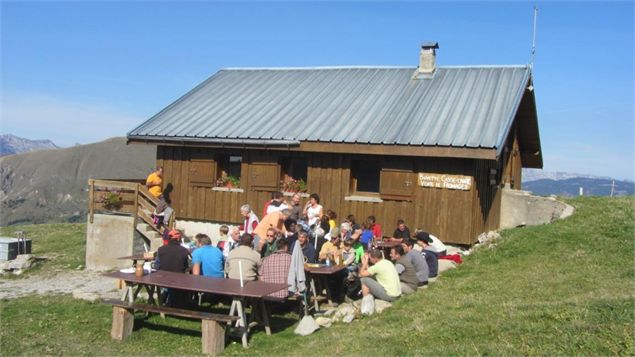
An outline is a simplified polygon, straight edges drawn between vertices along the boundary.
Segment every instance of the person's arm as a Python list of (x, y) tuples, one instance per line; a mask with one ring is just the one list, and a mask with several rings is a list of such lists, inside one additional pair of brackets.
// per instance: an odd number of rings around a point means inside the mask
[(355, 252), (352, 253), (354, 254), (349, 254), (349, 255), (345, 261), (344, 260), (344, 265), (346, 265), (347, 266), (352, 264), (355, 260)]
[(319, 254), (319, 259), (322, 260), (326, 259), (327, 256), (330, 252), (330, 250), (327, 244), (323, 244)]
[(397, 263), (396, 265), (395, 263), (395, 267), (399, 275), (400, 275), (405, 271), (405, 267), (401, 264)]
[(193, 264), (192, 269), (192, 275), (201, 275), (201, 264), (197, 263), (198, 264)]
[(362, 277), (367, 277), (371, 276), (371, 275), (368, 270), (369, 269), (368, 265), (369, 257), (368, 253), (367, 253), (363, 255), (362, 260), (362, 264), (359, 272), (359, 276)]

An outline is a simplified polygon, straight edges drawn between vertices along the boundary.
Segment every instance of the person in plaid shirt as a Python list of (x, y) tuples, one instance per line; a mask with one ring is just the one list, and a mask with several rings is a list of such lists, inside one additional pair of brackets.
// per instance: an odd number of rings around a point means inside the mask
[[(259, 272), (260, 280), (266, 282), (287, 284), (287, 280), (291, 262), (291, 255), (288, 251), (288, 242), (286, 238), (281, 238), (277, 240), (277, 250), (263, 259)], [(283, 298), (288, 297), (288, 291), (282, 290), (271, 294), (268, 296)]]

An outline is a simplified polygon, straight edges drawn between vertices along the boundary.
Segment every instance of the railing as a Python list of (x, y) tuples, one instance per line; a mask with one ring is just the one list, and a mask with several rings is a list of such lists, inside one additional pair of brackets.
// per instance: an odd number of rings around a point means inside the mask
[[(150, 193), (144, 184), (144, 181), (138, 180), (111, 180), (89, 179), (89, 222), (93, 224), (93, 218), (95, 213), (117, 214), (122, 215), (133, 216), (135, 228), (140, 220), (146, 223), (156, 231), (162, 235), (164, 227), (157, 228), (153, 221), (152, 215), (160, 201)], [(172, 214), (166, 225), (170, 228), (174, 227), (175, 214)]]

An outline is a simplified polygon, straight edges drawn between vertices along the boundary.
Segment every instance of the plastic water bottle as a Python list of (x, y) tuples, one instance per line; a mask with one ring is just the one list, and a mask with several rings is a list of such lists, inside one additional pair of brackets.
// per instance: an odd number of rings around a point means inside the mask
[(326, 261), (326, 266), (330, 266), (331, 264), (330, 265), (330, 260), (327, 256)]

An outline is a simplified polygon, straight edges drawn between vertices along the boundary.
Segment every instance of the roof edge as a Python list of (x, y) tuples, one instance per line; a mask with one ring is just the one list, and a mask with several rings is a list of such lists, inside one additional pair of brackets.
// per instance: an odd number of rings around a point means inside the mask
[[(217, 71), (238, 71), (242, 70), (247, 71), (251, 71), (268, 70), (273, 71), (296, 70), (326, 70), (349, 69), (417, 69), (417, 66), (395, 66), (373, 65), (352, 65), (350, 66), (326, 66), (292, 67), (227, 67), (221, 68)], [(528, 68), (528, 65), (512, 65), (459, 65), (437, 66), (437, 69), (459, 69), (482, 68), (486, 69), (489, 68)]]

